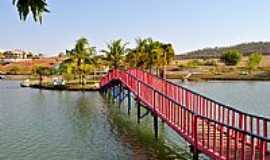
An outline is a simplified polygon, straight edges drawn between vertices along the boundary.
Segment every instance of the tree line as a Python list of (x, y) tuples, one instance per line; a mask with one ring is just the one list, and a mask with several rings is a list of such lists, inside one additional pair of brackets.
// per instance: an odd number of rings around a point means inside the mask
[(149, 72), (158, 74), (160, 76), (164, 76), (165, 66), (171, 62), (174, 58), (175, 54), (172, 44), (168, 43), (165, 43), (148, 38), (142, 39), (140, 38), (135, 40), (136, 42), (136, 48), (128, 48), (128, 43), (123, 41), (122, 39), (114, 40), (106, 44), (106, 48), (100, 51), (103, 54), (97, 54), (96, 47), (90, 45), (86, 38), (80, 38), (76, 43), (74, 48), (70, 50), (66, 50), (65, 58), (58, 66), (52, 69), (47, 68), (43, 66), (38, 66), (34, 73), (41, 75), (45, 75), (52, 74), (63, 75), (67, 80), (72, 79), (79, 79), (81, 84), (86, 84), (86, 77), (90, 72), (95, 77), (97, 71), (106, 69), (104, 68), (115, 69), (126, 69), (130, 67), (136, 67), (141, 69), (148, 70)]
[(220, 58), (223, 54), (232, 50), (236, 50), (240, 52), (243, 56), (248, 56), (251, 54), (255, 52), (259, 52), (264, 55), (266, 55), (270, 54), (270, 42), (251, 42), (249, 43), (244, 43), (233, 46), (227, 47), (218, 47), (201, 49), (186, 53), (184, 57), (191, 58)]
[[(241, 51), (240, 53), (238, 50), (231, 50), (226, 52), (221, 56), (221, 60), (223, 60), (226, 65), (237, 65), (240, 61), (242, 57)], [(263, 58), (263, 57), (262, 53), (258, 52), (254, 52), (250, 54), (248, 60), (248, 68), (249, 70), (253, 70), (257, 69), (258, 66), (261, 62)]]

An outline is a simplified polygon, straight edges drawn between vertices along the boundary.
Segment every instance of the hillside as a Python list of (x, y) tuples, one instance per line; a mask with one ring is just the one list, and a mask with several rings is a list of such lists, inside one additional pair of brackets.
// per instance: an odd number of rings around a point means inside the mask
[(270, 42), (251, 42), (249, 43), (244, 43), (232, 46), (226, 47), (221, 47), (209, 48), (201, 49), (186, 53), (187, 54), (182, 55), (178, 55), (177, 54), (176, 59), (197, 58), (207, 58), (211, 57), (212, 58), (217, 57), (217, 58), (219, 57), (225, 52), (229, 50), (237, 50), (241, 52), (243, 56), (248, 55), (254, 52), (259, 52), (265, 55), (270, 55)]
[(41, 65), (42, 66), (50, 67), (50, 68), (54, 66), (58, 63), (60, 63), (56, 61), (58, 60), (54, 58), (44, 58), (40, 59), (34, 59), (30, 61), (25, 61), (12, 63), (0, 65), (0, 74), (32, 74), (32, 72), (35, 66)]

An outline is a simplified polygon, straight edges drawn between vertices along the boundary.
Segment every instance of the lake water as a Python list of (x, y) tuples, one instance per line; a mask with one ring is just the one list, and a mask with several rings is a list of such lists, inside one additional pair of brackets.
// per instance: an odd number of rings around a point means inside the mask
[[(152, 125), (153, 121), (150, 115), (146, 117), (142, 120), (140, 126), (136, 122), (136, 110), (134, 106), (130, 117), (127, 114), (127, 108), (125, 104), (119, 108), (117, 104), (113, 104), (108, 101), (97, 92), (80, 92), (50, 91), (26, 88), (20, 88), (17, 81), (0, 81), (0, 159), (17, 160), (82, 160), (91, 159), (95, 160), (104, 159), (114, 160), (121, 159), (133, 159), (137, 160), (150, 159), (190, 159), (191, 155), (188, 151), (188, 146), (183, 140), (164, 124), (160, 123), (159, 130), (160, 136), (158, 142), (154, 141), (154, 136), (152, 130)], [(235, 105), (240, 109), (249, 112), (270, 117), (270, 82), (209, 82), (207, 83), (188, 83), (182, 84), (188, 87), (196, 90), (227, 104)]]
[(231, 106), (245, 112), (252, 113), (258, 115), (264, 116), (270, 118), (270, 82), (264, 81), (211, 81), (207, 82), (203, 82), (197, 83), (192, 82), (186, 83), (179, 83), (197, 92), (212, 98), (218, 101)]

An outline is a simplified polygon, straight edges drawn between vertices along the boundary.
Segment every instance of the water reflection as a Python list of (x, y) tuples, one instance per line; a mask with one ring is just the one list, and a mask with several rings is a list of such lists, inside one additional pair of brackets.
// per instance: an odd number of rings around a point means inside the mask
[(17, 87), (18, 82), (14, 81), (6, 81), (0, 83), (1, 90), (0, 95), (0, 159), (7, 159), (18, 160), (22, 159), (33, 160), (61, 159), (66, 160), (83, 159), (189, 159), (190, 155), (181, 146), (182, 142), (176, 134), (160, 123), (160, 138), (158, 142), (155, 142), (152, 130), (152, 117), (148, 116), (144, 118), (139, 126), (136, 122), (136, 108), (133, 107), (131, 116), (127, 116), (127, 106), (121, 106), (120, 110), (117, 105), (109, 104), (99, 93), (89, 92), (80, 92), (50, 91)]

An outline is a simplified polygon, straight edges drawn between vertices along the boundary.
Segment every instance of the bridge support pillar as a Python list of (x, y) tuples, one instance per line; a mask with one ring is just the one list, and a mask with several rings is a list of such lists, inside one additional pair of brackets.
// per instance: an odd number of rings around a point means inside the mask
[(128, 91), (128, 115), (130, 115), (131, 107), (131, 94), (129, 90)]
[(191, 151), (193, 155), (193, 160), (199, 160), (199, 153), (200, 153), (197, 148), (191, 145), (190, 148)]
[(119, 95), (118, 99), (118, 103), (120, 104), (118, 104), (120, 108), (121, 104), (122, 94), (122, 88), (121, 84), (119, 84), (118, 89), (118, 97)]
[(155, 138), (157, 141), (158, 137), (158, 116), (154, 114), (153, 113), (154, 126), (153, 124), (154, 128), (154, 132)]
[(116, 87), (114, 85), (112, 88), (112, 96), (113, 104), (115, 102), (116, 94)]
[(141, 105), (138, 99), (137, 100), (137, 123), (140, 124), (140, 120), (141, 110)]

